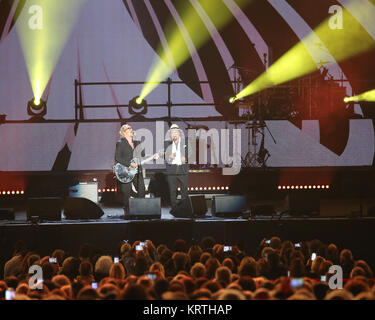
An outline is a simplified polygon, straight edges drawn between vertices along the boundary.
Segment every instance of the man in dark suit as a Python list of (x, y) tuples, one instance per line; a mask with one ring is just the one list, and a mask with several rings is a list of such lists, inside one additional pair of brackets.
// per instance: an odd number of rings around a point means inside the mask
[(132, 183), (137, 191), (137, 196), (141, 198), (145, 198), (145, 187), (143, 175), (141, 165), (130, 161), (135, 157), (139, 158), (142, 156), (139, 152), (137, 146), (141, 143), (138, 141), (133, 141), (134, 134), (133, 130), (129, 124), (124, 124), (121, 128), (119, 133), (121, 138), (116, 144), (115, 159), (116, 163), (119, 163), (127, 167), (130, 166), (134, 168), (138, 168), (138, 172), (132, 181), (128, 183), (123, 183), (117, 180), (117, 189), (120, 193), (123, 201), (125, 218), (128, 218), (129, 210), (129, 200), (132, 190)]
[(183, 137), (182, 137), (180, 128), (177, 124), (173, 124), (170, 128), (170, 132), (171, 140), (166, 141), (164, 146), (165, 150), (166, 170), (167, 178), (169, 187), (171, 207), (172, 208), (171, 212), (172, 214), (176, 207), (176, 195), (177, 183), (179, 183), (181, 191), (181, 198), (184, 199), (188, 198), (188, 160), (189, 150), (188, 145)]

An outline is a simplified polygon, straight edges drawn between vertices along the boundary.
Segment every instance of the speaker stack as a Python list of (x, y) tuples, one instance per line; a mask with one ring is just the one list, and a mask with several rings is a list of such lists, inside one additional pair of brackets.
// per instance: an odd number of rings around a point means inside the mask
[(76, 197), (66, 197), (64, 204), (64, 214), (67, 219), (73, 220), (77, 220), (98, 219), (104, 215), (104, 213), (100, 206), (94, 202), (86, 198)]
[(27, 203), (27, 208), (26, 212), (28, 221), (36, 219), (36, 220), (47, 221), (61, 221), (62, 202), (63, 204), (62, 198), (56, 197), (31, 197), (33, 198), (28, 198)]
[(161, 200), (160, 196), (155, 198), (129, 198), (129, 219), (161, 219)]
[(188, 198), (184, 199), (181, 200), (177, 205), (171, 212), (171, 214), (175, 217), (181, 218), (185, 218), (202, 217), (206, 215), (207, 211), (207, 207), (205, 197), (204, 195), (194, 195), (192, 196), (188, 196)]

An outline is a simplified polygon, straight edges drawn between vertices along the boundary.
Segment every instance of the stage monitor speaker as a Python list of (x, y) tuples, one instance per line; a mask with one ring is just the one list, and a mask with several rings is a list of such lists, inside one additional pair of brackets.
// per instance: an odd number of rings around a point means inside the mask
[(177, 204), (176, 207), (171, 210), (171, 214), (175, 217), (180, 218), (192, 218), (193, 216), (193, 209), (192, 202), (190, 197), (188, 197), (188, 198), (180, 200)]
[(212, 215), (215, 216), (229, 216), (227, 217), (240, 216), (246, 209), (246, 197), (238, 195), (224, 195), (222, 196), (213, 196), (212, 201)]
[(190, 198), (193, 211), (193, 215), (198, 217), (203, 216), (205, 216), (207, 212), (207, 207), (206, 200), (204, 195), (191, 195)]
[(37, 217), (41, 220), (50, 221), (61, 221), (62, 202), (62, 198), (56, 197), (34, 197), (32, 198), (28, 198), (27, 203), (27, 220), (31, 220), (31, 217)]
[(98, 219), (104, 215), (104, 213), (100, 206), (94, 202), (90, 200), (85, 198), (75, 197), (67, 197), (64, 202), (64, 214), (67, 219), (75, 220), (80, 219), (84, 220), (91, 219)]
[(14, 209), (12, 208), (0, 208), (0, 220), (14, 220), (15, 216)]
[(161, 219), (161, 200), (160, 196), (155, 198), (129, 198), (129, 219)]
[(292, 215), (296, 216), (305, 215), (313, 215), (315, 216), (320, 214), (320, 197), (318, 192), (309, 190), (307, 191), (302, 190), (300, 191), (292, 191), (288, 193), (287, 198), (287, 206), (286, 210)]

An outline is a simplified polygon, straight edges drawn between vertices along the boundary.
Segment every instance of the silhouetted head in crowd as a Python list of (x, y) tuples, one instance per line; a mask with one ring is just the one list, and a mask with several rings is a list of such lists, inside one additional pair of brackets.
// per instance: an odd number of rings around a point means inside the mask
[(55, 249), (57, 250), (54, 250), (51, 256), (54, 258), (56, 258), (57, 262), (58, 265), (61, 266), (64, 260), (65, 256), (65, 251), (60, 249)]
[(172, 257), (176, 273), (178, 273), (180, 271), (186, 271), (188, 266), (189, 260), (189, 259), (188, 255), (183, 252), (175, 252)]
[(246, 276), (255, 277), (257, 276), (257, 265), (256, 263), (249, 262), (241, 264), (238, 270), (238, 273), (240, 277)]
[(162, 263), (158, 262), (154, 262), (151, 266), (150, 265), (149, 272), (153, 273), (158, 272), (161, 278), (165, 278), (165, 269)]
[(222, 291), (218, 298), (218, 300), (246, 300), (245, 295), (241, 292), (237, 290), (231, 289), (224, 289), (226, 290)]
[(336, 245), (331, 243), (326, 248), (325, 258), (328, 260), (332, 261), (335, 264), (339, 263), (339, 251)]
[(350, 292), (345, 289), (336, 289), (327, 293), (325, 297), (325, 300), (352, 300), (354, 297)]
[(225, 258), (222, 262), (222, 265), (228, 267), (232, 272), (232, 273), (236, 272), (236, 267), (232, 259), (228, 257), (229, 258)]
[(141, 285), (137, 284), (132, 284), (128, 286), (127, 286), (124, 291), (120, 296), (120, 299), (127, 300), (146, 300), (148, 299), (145, 288)]
[(123, 256), (127, 255), (130, 252), (131, 246), (127, 241), (126, 243), (122, 242), (120, 249), (120, 255)]
[(95, 277), (97, 281), (99, 281), (105, 277), (106, 277), (109, 275), (109, 271), (113, 263), (113, 261), (111, 257), (109, 256), (102, 256), (96, 261), (95, 268)]
[(373, 272), (370, 266), (363, 260), (357, 260), (354, 265), (354, 267), (359, 267), (363, 269), (365, 273), (364, 276), (368, 278), (373, 278)]
[(40, 256), (36, 254), (32, 254), (34, 253), (31, 254), (26, 256), (27, 260), (26, 264), (27, 266), (25, 271), (26, 271), (27, 274), (29, 269), (32, 265), (37, 264), (38, 264), (40, 260)]
[(370, 288), (366, 282), (361, 280), (357, 278), (352, 278), (354, 279), (349, 279), (347, 283), (345, 284), (344, 289), (348, 291), (354, 296), (356, 296), (361, 293), (364, 292), (370, 291)]
[(181, 239), (176, 239), (178, 240), (175, 240), (173, 247), (173, 251), (176, 252), (186, 252), (187, 250), (187, 244), (185, 240)]
[(160, 262), (164, 265), (165, 265), (165, 264), (168, 260), (172, 258), (173, 252), (169, 249), (167, 248), (163, 250), (161, 254)]
[(329, 288), (327, 284), (326, 283), (318, 282), (313, 285), (313, 292), (317, 300), (322, 300), (324, 299), (326, 295), (329, 290)]
[(42, 264), (43, 279), (46, 281), (47, 280), (52, 280), (52, 279), (55, 275), (57, 270), (55, 268), (52, 263), (51, 263), (47, 261)]
[(99, 297), (98, 292), (90, 286), (84, 286), (79, 292), (77, 296), (77, 300), (97, 300)]
[(65, 275), (72, 281), (76, 278), (79, 273), (79, 270), (80, 260), (76, 258), (72, 257), (69, 257), (64, 260), (60, 273)]
[(61, 275), (57, 275), (52, 278), (52, 282), (54, 282), (57, 287), (61, 287), (72, 284), (71, 283), (70, 280), (67, 276), (60, 274)]
[(149, 265), (147, 259), (146, 260), (145, 256), (140, 255), (136, 257), (135, 264), (134, 273), (136, 276), (140, 276), (146, 273), (149, 267)]
[(87, 243), (85, 244), (83, 244), (80, 248), (79, 254), (79, 258), (82, 260), (90, 260), (93, 254), (93, 252), (94, 250), (92, 245)]
[(203, 252), (200, 257), (200, 262), (203, 264), (205, 264), (207, 260), (211, 258), (212, 256), (211, 254), (207, 252)]
[(217, 268), (215, 274), (215, 278), (222, 286), (224, 288), (231, 283), (232, 273), (231, 271), (228, 267), (222, 266)]
[(353, 278), (357, 276), (364, 276), (364, 277), (366, 276), (366, 272), (361, 267), (357, 266), (352, 269), (350, 274), (350, 278)]
[(200, 261), (200, 258), (203, 251), (202, 250), (199, 246), (195, 245), (191, 247), (190, 247), (188, 251), (188, 254), (190, 262), (193, 266), (193, 264)]
[(253, 278), (249, 276), (241, 276), (236, 282), (243, 290), (247, 290), (253, 292), (255, 292), (256, 288), (256, 284)]
[(281, 243), (282, 245), (280, 238), (278, 237), (272, 237), (270, 240), (270, 246), (272, 249), (279, 250), (281, 249)]
[(202, 285), (202, 288), (205, 288), (211, 291), (212, 294), (216, 293), (218, 291), (224, 287), (218, 282), (214, 280), (210, 280), (206, 282)]
[(190, 275), (194, 278), (198, 278), (207, 276), (206, 275), (206, 269), (204, 265), (202, 263), (198, 262), (192, 266), (190, 270)]
[(320, 264), (320, 265), (319, 269), (318, 274), (322, 276), (323, 275), (327, 275), (328, 272), (330, 267), (333, 265), (331, 261), (325, 260)]
[(351, 250), (347, 249), (343, 249), (340, 254), (340, 264), (353, 264), (354, 262), (353, 256)]
[(267, 259), (263, 258), (259, 259), (256, 266), (257, 274), (259, 276), (264, 276), (268, 278), (269, 276), (270, 270), (271, 272), (271, 267), (268, 262), (268, 254), (265, 255), (267, 255), (266, 257)]
[(290, 270), (290, 277), (295, 278), (300, 278), (304, 277), (306, 272), (304, 262), (301, 258), (294, 258), (291, 262), (289, 270)]
[(184, 285), (185, 291), (188, 296), (190, 296), (197, 288), (195, 281), (190, 277), (186, 276), (180, 280)]
[(154, 285), (154, 289), (158, 297), (158, 299), (161, 299), (163, 293), (167, 291), (169, 287), (169, 282), (167, 280), (163, 279), (158, 279), (160, 280), (156, 280)]
[(113, 265), (112, 263), (109, 273), (109, 277), (114, 279), (121, 280), (125, 279), (126, 275), (125, 269), (121, 263), (114, 263)]
[(220, 263), (218, 259), (214, 258), (210, 258), (206, 261), (205, 265), (206, 269), (206, 277), (210, 279), (211, 279), (215, 277), (216, 270), (220, 265)]
[(201, 240), (201, 249), (202, 247), (203, 251), (207, 251), (208, 249), (212, 249), (212, 248), (215, 244), (216, 243), (213, 237), (209, 236), (205, 237)]
[(211, 291), (210, 290), (205, 288), (201, 288), (201, 289), (196, 290), (192, 293), (191, 298), (194, 300), (211, 299), (212, 295)]
[(321, 266), (325, 261), (324, 257), (318, 256), (312, 261), (311, 268), (311, 273), (317, 276), (319, 276), (322, 274), (319, 272), (323, 271)]
[(8, 288), (13, 288), (13, 289), (17, 288), (17, 287), (19, 283), (19, 279), (15, 276), (10, 276), (6, 278), (5, 277), (5, 282)]
[(84, 277), (88, 277), (92, 276), (93, 272), (93, 267), (90, 261), (85, 260), (87, 261), (82, 261), (79, 267), (79, 272), (80, 276)]

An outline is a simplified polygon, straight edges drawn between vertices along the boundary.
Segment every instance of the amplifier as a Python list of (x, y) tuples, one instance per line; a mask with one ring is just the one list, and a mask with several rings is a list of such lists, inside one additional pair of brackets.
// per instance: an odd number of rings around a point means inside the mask
[(95, 203), (98, 203), (98, 183), (96, 182), (80, 182), (79, 184), (69, 187), (69, 197), (81, 198), (85, 198)]

